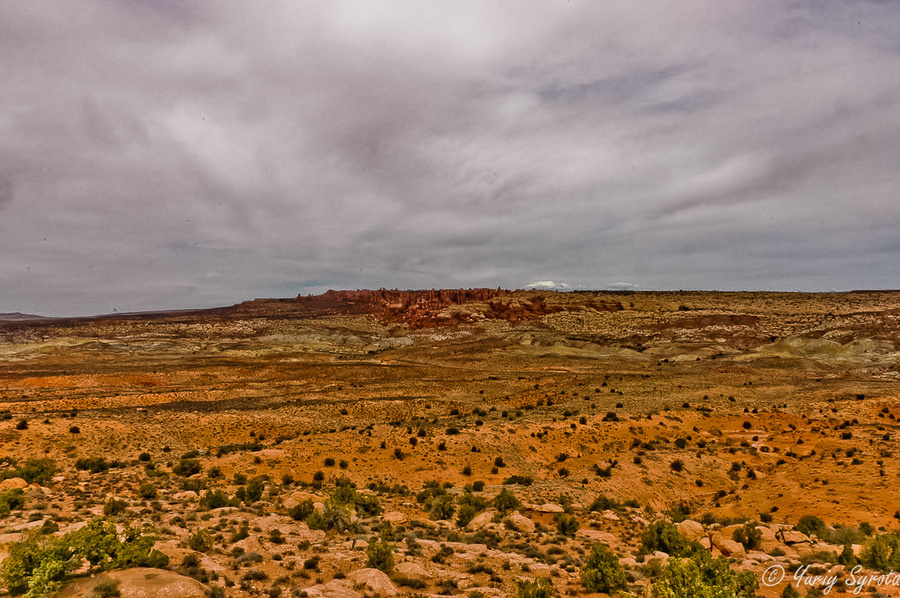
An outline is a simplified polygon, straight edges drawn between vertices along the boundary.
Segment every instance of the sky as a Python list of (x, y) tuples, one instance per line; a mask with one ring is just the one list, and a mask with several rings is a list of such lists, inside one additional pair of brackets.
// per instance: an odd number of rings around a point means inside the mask
[(285, 297), (333, 289), (494, 287), (519, 288), (548, 281), (573, 289), (841, 290), (900, 287), (900, 1), (845, 0), (435, 1), (32, 0), (0, 3), (0, 311), (64, 316), (227, 305), (257, 297)]

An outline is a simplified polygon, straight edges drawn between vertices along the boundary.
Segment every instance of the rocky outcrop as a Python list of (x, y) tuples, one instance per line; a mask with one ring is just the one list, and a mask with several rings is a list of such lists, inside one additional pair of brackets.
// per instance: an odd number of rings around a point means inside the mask
[[(168, 571), (148, 568), (134, 568), (102, 574), (106, 577), (118, 583), (118, 594), (123, 598), (168, 598), (176, 596), (180, 598), (206, 598), (208, 590), (206, 586), (191, 578)], [(57, 594), (58, 598), (74, 598), (84, 596), (95, 596), (94, 589), (100, 578), (79, 578), (65, 587)]]

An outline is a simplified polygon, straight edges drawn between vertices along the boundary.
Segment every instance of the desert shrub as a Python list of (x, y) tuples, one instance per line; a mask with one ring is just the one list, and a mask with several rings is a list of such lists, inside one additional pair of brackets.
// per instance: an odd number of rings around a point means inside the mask
[(892, 532), (878, 535), (868, 542), (863, 551), (861, 557), (862, 563), (869, 568), (880, 571), (900, 570), (900, 536), (896, 532)]
[(209, 531), (202, 529), (194, 532), (188, 539), (188, 544), (189, 548), (198, 552), (209, 552), (213, 547), (213, 537)]
[(325, 502), (323, 510), (321, 514), (314, 511), (307, 519), (307, 524), (311, 529), (334, 530), (342, 532), (349, 528), (351, 522), (351, 518), (349, 508), (345, 505), (339, 504), (334, 502), (329, 499)]
[(781, 598), (801, 598), (801, 594), (798, 590), (794, 588), (792, 584), (788, 583), (785, 587), (781, 594)]
[(579, 528), (579, 522), (574, 516), (563, 513), (558, 513), (555, 519), (557, 532), (561, 535), (566, 536), (574, 536)]
[(554, 588), (549, 578), (543, 577), (539, 577), (532, 580), (517, 581), (517, 594), (518, 598), (551, 598), (554, 593)]
[(147, 500), (152, 500), (157, 498), (158, 493), (157, 489), (155, 485), (149, 482), (143, 482), (139, 488), (138, 493), (141, 498)]
[(458, 527), (463, 528), (467, 526), (478, 513), (477, 509), (471, 505), (462, 505), (459, 509), (456, 522)]
[(438, 497), (431, 502), (431, 507), (429, 511), (430, 517), (435, 520), (448, 520), (452, 518), (455, 511), (453, 495), (445, 494)]
[(210, 490), (203, 495), (199, 502), (199, 508), (203, 510), (215, 509), (232, 506), (238, 506), (239, 502), (236, 498), (229, 498), (227, 494), (221, 490)]
[(18, 488), (11, 488), (0, 493), (0, 517), (5, 517), (9, 515), (11, 511), (23, 508), (24, 504), (24, 493), (22, 489)]
[(742, 527), (735, 530), (733, 534), (733, 539), (743, 545), (746, 550), (754, 550), (759, 548), (762, 540), (762, 532), (757, 528), (756, 524), (751, 522), (746, 524)]
[(288, 513), (290, 517), (297, 521), (305, 521), (314, 511), (314, 503), (310, 498), (289, 509)]
[(365, 494), (356, 493), (354, 500), (354, 505), (358, 514), (364, 515), (369, 517), (379, 515), (383, 510), (380, 502), (377, 497)]
[(661, 551), (675, 557), (688, 556), (700, 548), (700, 543), (688, 541), (671, 522), (660, 520), (650, 525), (641, 536), (642, 543), (641, 552), (645, 554)]
[(22, 419), (18, 421), (16, 426), (16, 430), (27, 430), (29, 426), (28, 427), (28, 422), (26, 419)]
[(425, 483), (422, 490), (415, 496), (418, 503), (422, 504), (424, 509), (430, 511), (433, 503), (437, 498), (446, 495), (446, 491), (438, 481), (432, 480)]
[(78, 426), (74, 425), (69, 428), (69, 432), (73, 434), (78, 434), (80, 433), (80, 429)]
[(494, 507), (499, 511), (504, 514), (519, 508), (521, 504), (512, 492), (505, 488), (494, 498), (492, 502)]
[(397, 585), (407, 587), (414, 589), (423, 589), (428, 587), (428, 583), (422, 579), (416, 578), (412, 578), (400, 575), (397, 575), (391, 579)]
[(202, 465), (196, 459), (188, 458), (182, 458), (172, 469), (173, 473), (181, 476), (188, 477), (202, 472)]
[(245, 520), (238, 529), (232, 534), (231, 539), (231, 543), (234, 543), (240, 541), (249, 537), (249, 525)]
[(383, 540), (378, 540), (369, 544), (366, 549), (367, 557), (367, 567), (375, 568), (387, 573), (391, 571), (394, 567), (393, 546), (389, 543)]
[(261, 499), (265, 488), (265, 478), (261, 476), (253, 477), (242, 490), (244, 490), (241, 500), (248, 505), (255, 503)]
[(151, 461), (151, 457), (150, 453), (146, 452), (141, 452), (138, 457), (139, 461), (144, 462), (149, 462)]
[(124, 513), (128, 506), (126, 501), (113, 498), (111, 498), (105, 503), (103, 511), (104, 516), (115, 516)]
[(529, 476), (516, 475), (512, 475), (506, 479), (503, 483), (505, 485), (512, 485), (531, 486), (533, 483), (533, 478)]
[(748, 571), (737, 573), (733, 572), (724, 558), (713, 559), (709, 553), (701, 550), (695, 553), (688, 559), (673, 558), (668, 561), (658, 581), (652, 588), (651, 598), (753, 598), (759, 586), (755, 573)]
[(7, 588), (12, 595), (26, 594), (28, 598), (47, 596), (55, 592), (70, 575), (86, 560), (92, 569), (107, 570), (132, 567), (153, 567), (160, 568), (168, 566), (168, 557), (151, 548), (155, 540), (148, 536), (143, 536), (127, 526), (120, 535), (113, 524), (95, 518), (81, 529), (59, 537), (44, 535), (37, 531), (27, 533), (24, 539), (11, 545), (8, 558), (1, 564), (0, 573)]
[(838, 557), (838, 563), (844, 566), (846, 570), (850, 570), (858, 564), (860, 564), (853, 550), (851, 542), (847, 542), (843, 547), (842, 551)]
[(811, 535), (814, 534), (819, 537), (824, 537), (826, 529), (825, 525), (822, 519), (813, 515), (804, 515), (798, 522), (796, 526), (797, 530), (807, 535)]
[(23, 465), (4, 471), (0, 475), (0, 479), (7, 479), (15, 477), (19, 477), (29, 483), (36, 483), (41, 485), (45, 485), (49, 483), (56, 472), (56, 463), (51, 459), (45, 457), (40, 459), (27, 459)]
[(602, 494), (599, 494), (592, 502), (588, 509), (589, 512), (600, 512), (611, 509), (615, 509), (619, 507), (618, 501), (609, 498)]
[(626, 579), (618, 558), (605, 544), (595, 544), (581, 570), (580, 578), (583, 585), (589, 592), (599, 592), (610, 593), (626, 588)]

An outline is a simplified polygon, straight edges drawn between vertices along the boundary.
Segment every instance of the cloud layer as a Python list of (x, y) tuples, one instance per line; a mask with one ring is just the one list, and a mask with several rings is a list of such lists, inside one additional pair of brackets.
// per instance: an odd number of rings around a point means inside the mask
[(0, 3), (0, 310), (65, 315), (226, 304), (258, 296), (284, 296), (333, 288), (490, 286), (521, 287), (535, 280), (563, 280), (575, 288), (605, 288), (624, 280), (641, 288), (849, 289), (899, 287), (900, 265), (900, 5), (894, 2), (761, 0), (724, 4), (715, 0), (624, 2), (290, 2), (79, 0), (64, 2)]

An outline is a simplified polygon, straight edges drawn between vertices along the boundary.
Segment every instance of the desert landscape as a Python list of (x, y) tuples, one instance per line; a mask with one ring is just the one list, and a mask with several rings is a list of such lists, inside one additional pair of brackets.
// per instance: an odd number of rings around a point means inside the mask
[[(10, 594), (321, 597), (625, 595), (678, 596), (679, 567), (716, 571), (723, 596), (816, 596), (834, 575), (833, 591), (900, 595), (889, 579), (856, 582), (862, 574), (882, 574), (900, 565), (898, 432), (900, 365), (900, 306), (897, 293), (554, 292), (475, 289), (434, 291), (330, 291), (324, 295), (250, 301), (221, 309), (57, 319), (8, 314), (0, 321), (0, 441), (3, 580)], [(77, 562), (41, 569), (49, 553)], [(793, 577), (803, 580), (824, 576), (808, 588)]]

